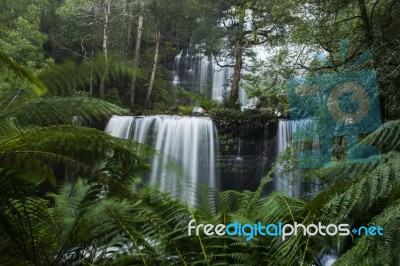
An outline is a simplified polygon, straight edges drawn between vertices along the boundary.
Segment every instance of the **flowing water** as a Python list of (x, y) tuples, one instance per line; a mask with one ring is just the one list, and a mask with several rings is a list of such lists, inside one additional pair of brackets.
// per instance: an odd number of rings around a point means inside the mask
[(113, 116), (106, 127), (105, 131), (114, 136), (127, 139), (131, 139), (143, 144), (149, 145), (159, 152), (152, 160), (151, 165), (151, 172), (149, 176), (150, 183), (160, 190), (169, 192), (176, 198), (187, 200), (190, 204), (195, 205), (203, 183), (209, 187), (218, 188), (218, 179), (215, 168), (215, 158), (217, 143), (217, 135), (215, 127), (213, 123), (209, 118), (197, 117), (165, 116), (151, 116), (143, 117), (121, 116)]
[[(277, 143), (276, 152), (278, 157), (284, 153), (291, 143), (292, 137), (294, 133), (302, 131), (311, 131), (314, 125), (312, 119), (304, 119), (300, 120), (279, 120), (277, 134)], [(299, 196), (302, 192), (302, 183), (299, 177), (299, 170), (295, 170), (288, 173), (287, 169), (291, 169), (290, 161), (284, 161), (277, 164), (276, 177), (274, 181), (274, 189), (276, 190), (285, 191), (294, 196)]]
[[(215, 157), (218, 142), (216, 129), (211, 119), (202, 117), (161, 116), (134, 117), (130, 116), (113, 116), (107, 126), (105, 131), (114, 136), (127, 139), (131, 139), (151, 147), (160, 152), (151, 160), (151, 170), (148, 176), (148, 181), (160, 190), (170, 192), (174, 197), (188, 200), (191, 204), (195, 204), (202, 184), (218, 189), (220, 186), (216, 168)], [(307, 119), (298, 121), (279, 120), (277, 129), (276, 156), (282, 155), (286, 149), (290, 146), (293, 133), (303, 130), (311, 130), (313, 126), (312, 120)], [(289, 172), (284, 170), (291, 168), (290, 161), (283, 161), (278, 164), (273, 189), (285, 191), (294, 196), (298, 196), (302, 193), (303, 185), (299, 178), (298, 170)], [(242, 140), (238, 139), (238, 146), (237, 155), (234, 161), (235, 169), (241, 173), (237, 168), (241, 168), (244, 163), (241, 153)], [(232, 173), (235, 177), (239, 173)]]
[[(193, 91), (197, 91), (208, 97), (221, 102), (225, 93), (229, 88), (229, 80), (233, 73), (233, 67), (220, 67), (215, 60), (208, 56), (198, 54), (196, 55), (192, 55), (186, 50), (181, 52), (175, 57), (173, 75), (173, 84), (177, 87), (181, 87)], [(221, 64), (226, 64), (226, 62), (218, 62)]]

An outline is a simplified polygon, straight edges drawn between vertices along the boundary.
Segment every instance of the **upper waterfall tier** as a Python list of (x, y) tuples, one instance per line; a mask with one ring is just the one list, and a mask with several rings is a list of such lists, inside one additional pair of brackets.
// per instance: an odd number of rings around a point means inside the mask
[[(208, 97), (218, 101), (222, 101), (225, 92), (229, 90), (229, 80), (233, 73), (233, 67), (222, 67), (218, 66), (217, 62), (209, 56), (205, 56), (200, 54), (192, 55), (185, 50), (178, 54), (175, 58), (173, 76), (173, 84), (177, 87), (181, 87), (193, 91), (197, 91)], [(218, 62), (221, 64), (226, 64), (226, 62)]]

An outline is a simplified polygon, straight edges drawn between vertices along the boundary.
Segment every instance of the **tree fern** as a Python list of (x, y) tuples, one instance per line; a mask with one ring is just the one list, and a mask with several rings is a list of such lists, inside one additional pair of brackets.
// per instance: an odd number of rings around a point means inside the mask
[[(0, 263), (48, 265), (94, 264), (105, 265), (318, 265), (322, 255), (333, 250), (339, 255), (336, 265), (395, 265), (399, 263), (397, 256), (400, 250), (398, 235), (399, 226), (400, 174), (399, 138), (400, 121), (387, 122), (382, 128), (363, 139), (360, 143), (374, 146), (380, 149), (382, 154), (380, 162), (362, 164), (340, 161), (323, 168), (305, 173), (309, 177), (318, 178), (324, 182), (325, 188), (314, 198), (309, 200), (295, 198), (278, 191), (264, 197), (263, 192), (272, 176), (272, 172), (262, 179), (256, 191), (200, 192), (213, 196), (208, 205), (204, 208), (191, 206), (185, 201), (174, 200), (168, 193), (161, 192), (141, 182), (140, 173), (146, 169), (145, 155), (149, 154), (149, 149), (127, 140), (117, 139), (97, 130), (71, 124), (74, 115), (89, 121), (106, 118), (113, 113), (124, 113), (123, 109), (101, 101), (79, 97), (71, 98), (48, 98), (35, 96), (26, 100), (4, 100), (7, 107), (0, 111), (0, 203)], [(363, 237), (306, 236), (301, 233), (283, 241), (280, 237), (256, 236), (248, 242), (244, 236), (188, 235), (188, 222), (193, 219), (198, 223), (227, 224), (236, 222), (253, 224), (259, 222), (265, 224), (281, 222), (290, 224), (347, 223), (354, 227), (365, 225), (379, 225), (384, 228), (384, 236), (374, 237)], [(47, 182), (54, 185), (60, 177), (56, 172), (66, 167), (73, 169), (72, 179), (54, 193), (42, 194), (39, 188)], [(88, 80), (78, 80), (77, 85)]]
[(130, 78), (132, 74), (132, 67), (128, 64), (115, 61), (112, 57), (108, 58), (108, 62), (106, 63), (102, 55), (92, 61), (85, 61), (79, 64), (79, 65), (74, 62), (70, 61), (55, 65), (51, 68), (43, 71), (39, 74), (39, 78), (46, 86), (49, 90), (50, 94), (55, 95), (71, 96), (74, 91), (85, 91), (92, 87), (92, 90), (98, 87), (103, 76), (106, 64), (108, 68), (108, 76), (106, 77), (107, 81), (114, 81), (125, 78)]
[[(138, 156), (139, 150), (137, 145), (129, 141), (117, 139), (97, 130), (80, 126), (72, 125), (74, 116), (80, 117), (89, 122), (108, 118), (113, 114), (122, 114), (125, 110), (106, 102), (82, 97), (64, 98), (46, 98), (42, 96), (23, 95), (18, 91), (13, 97), (1, 100), (3, 107), (0, 111), (0, 181), (3, 185), (0, 189), (0, 235), (1, 263), (13, 262), (18, 265), (43, 265), (71, 263), (80, 263), (86, 260), (100, 260), (96, 250), (99, 246), (104, 250), (115, 237), (124, 233), (120, 228), (125, 228), (125, 234), (133, 230), (132, 225), (127, 225), (127, 213), (120, 208), (128, 205), (120, 199), (104, 197), (107, 193), (114, 196), (128, 183), (133, 181), (145, 167), (145, 157)], [(44, 196), (41, 190), (50, 183), (54, 186), (63, 176), (58, 173), (66, 167), (73, 170), (71, 177), (75, 178), (68, 189), (60, 192), (68, 203), (63, 205), (61, 198), (54, 195)], [(17, 65), (1, 52), (0, 59), (3, 64), (28, 81), (39, 95), (46, 91), (44, 85), (27, 70)], [(104, 238), (99, 238), (98, 231), (103, 221), (96, 214), (103, 215), (115, 221), (120, 221), (119, 227)], [(87, 186), (82, 182), (76, 183), (78, 175), (86, 177), (91, 182)], [(129, 203), (129, 218), (137, 206)], [(133, 193), (125, 190), (127, 195), (133, 200)], [(144, 240), (137, 234), (142, 246)], [(110, 210), (115, 214), (110, 216)], [(141, 152), (148, 150), (141, 148)]]
[(6, 110), (0, 112), (0, 121), (14, 117), (20, 126), (34, 125), (39, 126), (46, 126), (56, 124), (73, 124), (73, 117), (79, 117), (88, 122), (95, 120), (99, 121), (100, 120), (109, 118), (111, 114), (122, 114), (126, 113), (126, 110), (109, 103), (97, 99), (84, 97), (80, 97), (58, 98), (54, 97), (52, 98), (41, 98), (35, 99), (25, 102), (21, 105), (12, 106)]
[(28, 81), (30, 85), (29, 88), (33, 90), (37, 95), (41, 95), (45, 94), (48, 90), (46, 86), (35, 76), (27, 69), (20, 65), (16, 63), (6, 54), (2, 51), (0, 49), (0, 62), (5, 65), (8, 69), (12, 70), (17, 76), (24, 79)]

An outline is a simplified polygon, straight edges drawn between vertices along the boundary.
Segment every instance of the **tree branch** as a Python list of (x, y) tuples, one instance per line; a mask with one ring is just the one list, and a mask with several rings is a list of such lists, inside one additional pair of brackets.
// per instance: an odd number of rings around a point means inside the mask
[(212, 54), (212, 57), (213, 55), (215, 61), (218, 66), (223, 68), (228, 67), (234, 67), (234, 65), (230, 64), (221, 64), (219, 63), (217, 58), (215, 54)]
[(380, 0), (376, 0), (371, 11), (370, 17), (370, 21), (371, 29), (373, 29), (373, 17), (375, 9), (379, 1)]

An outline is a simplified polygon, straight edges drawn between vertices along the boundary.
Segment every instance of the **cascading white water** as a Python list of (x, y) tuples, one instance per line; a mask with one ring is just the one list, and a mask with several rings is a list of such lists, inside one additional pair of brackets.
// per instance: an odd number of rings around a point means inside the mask
[(161, 153), (155, 156), (152, 161), (152, 167), (149, 180), (153, 185), (163, 191), (169, 191), (174, 197), (186, 200), (192, 205), (196, 204), (197, 195), (201, 183), (216, 188), (218, 185), (218, 181), (215, 171), (215, 159), (217, 136), (216, 130), (213, 123), (209, 118), (195, 117), (165, 116), (132, 117), (130, 116), (113, 116), (106, 127), (105, 131), (113, 136), (135, 140), (140, 143), (149, 145)]
[[(221, 103), (226, 93), (230, 91), (231, 80), (234, 72), (232, 66), (233, 62), (229, 58), (219, 57), (218, 60), (213, 57), (201, 54), (191, 55), (188, 50), (182, 51), (175, 57), (172, 81), (174, 86), (186, 89), (192, 91), (197, 91), (206, 96)], [(240, 85), (239, 92), (239, 99), (244, 108), (254, 108), (257, 102), (257, 98), (248, 99), (244, 88)], [(257, 46), (247, 49), (252, 51), (257, 55), (256, 58), (261, 59), (265, 59), (267, 53), (260, 47)], [(248, 58), (244, 58), (245, 65), (253, 65), (252, 61)], [(250, 74), (245, 67), (242, 70), (242, 76)]]
[[(213, 99), (221, 102), (223, 98), (224, 93), (228, 88), (228, 81), (231, 77), (233, 73), (232, 67), (220, 67), (215, 60), (211, 60), (209, 56), (198, 54), (194, 56), (189, 54), (187, 51), (182, 51), (175, 57), (172, 83), (177, 87), (182, 87), (194, 91), (198, 91), (204, 95), (209, 96)], [(220, 62), (218, 63), (226, 64), (226, 62)], [(211, 85), (211, 91), (208, 90)]]
[[(214, 59), (213, 62), (213, 74), (212, 99), (222, 102), (224, 94), (228, 89), (228, 81), (231, 77), (233, 73), (233, 69), (230, 67), (220, 67)], [(226, 64), (223, 61), (222, 64)]]
[[(312, 119), (302, 119), (300, 120), (279, 120), (278, 124), (277, 137), (277, 146), (276, 150), (277, 156), (281, 155), (288, 147), (294, 133), (302, 131), (303, 132), (311, 131), (314, 125)], [(299, 173), (298, 172), (290, 173), (289, 176), (284, 173), (284, 169), (290, 167), (290, 162), (288, 161), (278, 163), (276, 172), (276, 176), (274, 188), (277, 190), (285, 191), (295, 196), (299, 196), (301, 192), (301, 182), (298, 177)]]
[(210, 76), (209, 74), (211, 69), (210, 68), (210, 61), (209, 57), (202, 56), (198, 63), (198, 82), (197, 86), (201, 94), (202, 93), (204, 96), (207, 92), (207, 89), (210, 78)]

